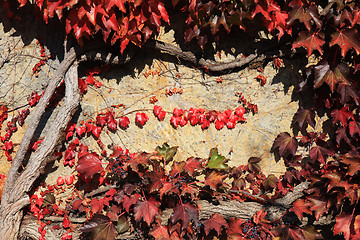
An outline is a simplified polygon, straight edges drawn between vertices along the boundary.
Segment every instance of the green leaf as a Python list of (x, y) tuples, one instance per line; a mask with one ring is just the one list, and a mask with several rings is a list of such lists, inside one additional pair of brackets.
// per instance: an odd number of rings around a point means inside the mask
[(213, 169), (222, 170), (228, 169), (228, 166), (224, 163), (227, 161), (224, 156), (219, 155), (217, 151), (218, 151), (217, 148), (212, 148), (214, 149), (211, 149), (209, 162), (208, 163), (206, 167), (209, 168)]
[(156, 150), (164, 159), (167, 162), (171, 161), (175, 155), (177, 151), (178, 147), (171, 147), (166, 143), (164, 143), (161, 148), (159, 145), (156, 149)]
[(124, 215), (122, 216), (118, 219), (117, 225), (116, 223), (115, 227), (117, 230), (119, 234), (126, 232), (130, 227), (130, 226), (126, 217)]

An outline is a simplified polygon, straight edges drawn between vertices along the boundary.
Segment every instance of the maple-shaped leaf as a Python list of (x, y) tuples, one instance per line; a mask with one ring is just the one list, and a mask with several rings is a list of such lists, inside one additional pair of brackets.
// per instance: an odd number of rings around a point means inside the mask
[(325, 239), (322, 236), (317, 230), (314, 226), (310, 226), (308, 225), (304, 227), (301, 230), (302, 233), (305, 239), (306, 240)]
[(288, 25), (292, 25), (296, 19), (303, 23), (306, 27), (309, 32), (311, 30), (312, 20), (316, 24), (319, 29), (321, 29), (322, 23), (321, 25), (320, 17), (318, 11), (318, 9), (316, 5), (312, 3), (311, 4), (310, 6), (304, 6), (304, 3), (301, 1), (295, 1), (297, 0), (290, 2), (289, 5), (292, 9), (290, 12), (287, 22)]
[(302, 129), (306, 129), (306, 128), (308, 124), (312, 127), (314, 128), (315, 126), (315, 121), (314, 119), (315, 115), (314, 111), (302, 108), (299, 108), (293, 118), (293, 124), (298, 124), (299, 128)]
[(159, 225), (155, 227), (154, 227), (152, 231), (150, 233), (155, 239), (156, 240), (171, 240), (170, 236), (169, 235), (168, 227), (160, 225)]
[(99, 157), (96, 153), (88, 153), (79, 157), (78, 164), (75, 170), (79, 172), (81, 177), (87, 182), (91, 179), (94, 174), (100, 172), (102, 169), (101, 163), (102, 165), (102, 163)]
[(351, 137), (355, 137), (353, 136), (357, 133), (359, 137), (360, 135), (360, 126), (358, 122), (356, 121), (350, 121), (349, 124), (349, 132), (351, 136)]
[(157, 152), (164, 158), (165, 162), (168, 162), (172, 160), (176, 153), (178, 148), (177, 146), (175, 147), (171, 147), (166, 143), (165, 143), (160, 147), (159, 145), (156, 149)]
[(192, 199), (194, 199), (198, 196), (199, 192), (199, 190), (196, 186), (195, 188), (192, 184), (183, 184), (181, 187), (181, 195), (186, 196), (184, 195), (188, 194), (190, 195)]
[(211, 218), (204, 221), (203, 222), (205, 233), (207, 235), (209, 234), (210, 230), (214, 229), (217, 233), (217, 235), (220, 235), (221, 231), (221, 227), (225, 227), (226, 230), (229, 227), (226, 221), (222, 215), (218, 213), (216, 213), (212, 215)]
[(324, 201), (320, 199), (309, 197), (308, 196), (308, 200), (310, 200), (312, 204), (310, 210), (311, 210), (315, 212), (315, 217), (318, 222), (319, 219), (323, 214), (328, 212), (327, 203), (327, 201)]
[(222, 185), (223, 183), (223, 179), (227, 177), (227, 175), (217, 172), (213, 171), (215, 172), (211, 172), (205, 179), (204, 184), (209, 186), (214, 190), (216, 190), (218, 185)]
[(350, 231), (350, 227), (352, 220), (353, 216), (351, 214), (347, 213), (343, 213), (336, 217), (336, 222), (334, 226), (334, 234), (339, 234), (343, 233), (345, 240), (349, 240), (351, 235)]
[(325, 164), (326, 157), (330, 155), (333, 155), (335, 152), (332, 150), (327, 149), (321, 146), (317, 145), (317, 146), (311, 148), (310, 151), (310, 156), (314, 161), (318, 161), (323, 164)]
[(338, 128), (336, 132), (336, 141), (339, 145), (342, 140), (349, 145), (351, 145), (350, 139), (348, 137), (346, 132), (346, 128), (342, 127), (343, 128)]
[(343, 126), (346, 126), (348, 118), (349, 119), (355, 120), (354, 119), (353, 113), (349, 111), (347, 107), (344, 107), (340, 109), (341, 110), (336, 109), (331, 112), (331, 116), (333, 117), (333, 124), (334, 124), (339, 121), (340, 122), (341, 122)]
[(288, 238), (286, 239), (300, 240), (304, 240), (304, 238), (302, 232), (300, 228), (296, 228), (290, 227), (288, 229), (287, 227), (287, 232)]
[(181, 203), (183, 204), (178, 204), (174, 209), (174, 211), (170, 219), (172, 223), (173, 224), (174, 224), (179, 221), (181, 221), (182, 226), (182, 230), (183, 230), (188, 227), (192, 220), (196, 227), (198, 224), (199, 218), (199, 214), (198, 209), (189, 203), (184, 203), (186, 204)]
[(228, 169), (228, 167), (225, 163), (226, 161), (224, 156), (218, 154), (218, 152), (217, 148), (212, 148), (210, 154), (210, 158), (208, 163), (206, 167), (207, 168), (219, 170), (224, 170)]
[(323, 60), (318, 63), (314, 68), (315, 78), (314, 84), (314, 88), (318, 88), (324, 83), (325, 83), (329, 86), (331, 91), (332, 91), (333, 93), (337, 83), (343, 82), (347, 83), (348, 82), (347, 75), (349, 74), (349, 70), (347, 66), (346, 65), (342, 63), (338, 65), (333, 69), (332, 69), (327, 61)]
[(348, 170), (346, 174), (352, 176), (359, 171), (360, 171), (360, 156), (357, 156), (350, 153), (345, 153), (341, 158), (343, 163), (347, 164), (348, 166)]
[(351, 28), (351, 29), (346, 28), (338, 31), (337, 31), (331, 35), (332, 39), (330, 43), (330, 47), (336, 44), (340, 47), (342, 56), (345, 57), (346, 53), (352, 48), (355, 50), (357, 55), (359, 55), (360, 53), (360, 43), (359, 36), (355, 28)]
[(303, 218), (303, 213), (310, 214), (311, 214), (310, 208), (309, 210), (310, 205), (309, 203), (302, 199), (297, 199), (293, 204), (291, 209), (289, 210), (292, 211), (301, 219)]
[(282, 157), (287, 155), (288, 154), (295, 155), (298, 145), (298, 144), (297, 140), (293, 137), (291, 137), (289, 133), (285, 132), (281, 133), (276, 137), (276, 138), (272, 146), (271, 150), (274, 151), (276, 150), (274, 149), (278, 149), (279, 155), (282, 156)]
[(131, 166), (131, 167), (134, 171), (138, 172), (138, 166), (141, 165), (147, 166), (149, 163), (150, 156), (151, 157), (155, 155), (155, 153), (150, 153), (142, 152), (140, 153), (135, 153), (132, 157), (126, 164), (127, 165)]
[(138, 201), (135, 206), (134, 209), (134, 216), (136, 221), (138, 221), (142, 218), (150, 227), (150, 225), (153, 219), (158, 213), (159, 210), (158, 207), (160, 204), (159, 202), (152, 198), (148, 199), (150, 200), (140, 201)]
[(321, 35), (322, 34), (305, 31), (302, 31), (301, 33), (300, 31), (298, 38), (292, 45), (293, 50), (295, 48), (304, 47), (307, 49), (308, 55), (309, 56), (311, 55), (314, 50), (318, 50), (321, 55), (323, 53), (322, 46), (324, 45), (325, 41), (321, 38), (317, 37)]
[(113, 223), (108, 217), (103, 215), (98, 214), (94, 216), (89, 220), (81, 227), (80, 226), (80, 231), (85, 232), (91, 232), (90, 238), (88, 239), (93, 240), (115, 240), (115, 239), (118, 234), (118, 233)]
[(122, 199), (124, 209), (128, 212), (130, 211), (130, 207), (137, 202), (138, 202), (138, 199), (142, 196), (138, 193), (134, 193), (136, 194), (132, 194), (129, 198), (126, 194), (123, 198), (123, 201)]
[[(358, 105), (360, 97), (357, 91), (352, 88), (352, 85), (346, 82), (341, 82), (338, 84), (337, 91), (340, 95), (341, 96), (340, 101), (343, 105), (349, 101), (351, 99), (353, 99), (357, 105)], [(360, 67), (360, 64), (359, 65)]]
[(188, 172), (191, 176), (193, 175), (195, 170), (200, 170), (204, 168), (203, 165), (203, 160), (199, 158), (191, 157), (186, 160), (186, 165), (184, 166), (184, 170)]

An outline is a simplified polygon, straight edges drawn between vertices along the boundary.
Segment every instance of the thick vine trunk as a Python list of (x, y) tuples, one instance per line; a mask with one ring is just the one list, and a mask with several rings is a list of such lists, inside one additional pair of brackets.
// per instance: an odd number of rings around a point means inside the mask
[[(66, 55), (55, 76), (49, 83), (44, 95), (41, 99), (22, 140), (20, 147), (9, 171), (8, 176), (1, 201), (0, 212), (0, 239), (7, 240), (17, 239), (23, 215), (22, 209), (30, 203), (29, 198), (27, 194), (35, 181), (40, 175), (41, 169), (46, 165), (66, 128), (80, 101), (80, 94), (78, 88), (78, 82), (77, 63), (75, 62), (76, 56), (74, 49), (71, 49)], [(64, 102), (56, 117), (56, 121), (49, 129), (50, 134), (46, 135), (42, 143), (39, 147), (36, 152), (32, 154), (24, 170), (19, 174), (19, 168), (24, 162), (24, 158), (33, 135), (42, 115), (45, 110), (50, 98), (58, 85), (65, 76), (65, 97)]]

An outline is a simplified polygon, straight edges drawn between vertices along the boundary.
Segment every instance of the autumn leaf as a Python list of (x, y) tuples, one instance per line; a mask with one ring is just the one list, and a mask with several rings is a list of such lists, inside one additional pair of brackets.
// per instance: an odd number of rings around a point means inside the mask
[(150, 227), (150, 225), (153, 219), (158, 213), (159, 210), (158, 207), (160, 203), (154, 199), (153, 198), (149, 198), (151, 199), (143, 201), (138, 201), (135, 206), (134, 209), (134, 216), (136, 221), (138, 221), (142, 218)]
[(345, 240), (349, 240), (351, 235), (350, 231), (350, 227), (352, 220), (353, 216), (351, 214), (347, 213), (343, 213), (336, 217), (336, 222), (334, 226), (334, 234), (339, 234), (343, 233)]
[(319, 219), (323, 214), (328, 212), (327, 201), (324, 201), (316, 198), (308, 197), (308, 201), (309, 200), (311, 201), (311, 205), (310, 210), (314, 211), (315, 213), (315, 217), (318, 222)]
[(275, 189), (279, 180), (278, 179), (275, 175), (271, 174), (262, 182), (262, 184), (265, 190), (268, 190)]
[(211, 186), (209, 187), (216, 191), (218, 185), (222, 185), (223, 183), (223, 179), (227, 177), (227, 175), (217, 172), (213, 171), (215, 172), (211, 172), (208, 176), (207, 175), (204, 181), (205, 185)]
[(200, 170), (204, 168), (202, 164), (203, 164), (203, 160), (199, 158), (191, 157), (186, 160), (186, 165), (184, 166), (184, 170), (188, 172), (191, 175), (193, 175), (195, 171), (196, 170)]
[(218, 154), (218, 152), (217, 148), (212, 148), (214, 149), (211, 149), (209, 162), (208, 163), (206, 167), (207, 168), (209, 168), (219, 170), (223, 170), (228, 169), (228, 167), (225, 163), (226, 161), (224, 156)]
[(172, 223), (173, 224), (174, 224), (179, 221), (181, 221), (182, 225), (182, 230), (189, 226), (189, 225), (192, 220), (196, 227), (198, 225), (199, 217), (199, 213), (197, 208), (193, 206), (189, 203), (184, 203), (186, 204), (181, 203), (183, 204), (178, 204), (174, 209), (174, 211), (170, 219)]
[(209, 234), (210, 230), (214, 229), (217, 233), (218, 237), (219, 236), (221, 232), (221, 228), (223, 227), (226, 229), (229, 227), (226, 221), (222, 215), (218, 213), (216, 213), (212, 215), (211, 218), (204, 221), (203, 222), (205, 233), (207, 235)]
[(343, 163), (348, 165), (348, 170), (346, 174), (352, 176), (359, 171), (360, 171), (360, 157), (355, 155), (349, 154), (351, 153), (345, 153), (341, 158)]
[(300, 218), (298, 219), (302, 219), (304, 213), (309, 214), (311, 214), (310, 208), (309, 210), (310, 205), (309, 203), (302, 199), (297, 199), (293, 204), (291, 209), (289, 210), (292, 211)]
[(308, 124), (312, 127), (314, 128), (315, 127), (315, 123), (314, 119), (315, 115), (314, 111), (302, 108), (299, 108), (295, 115), (294, 115), (292, 123), (298, 125), (300, 129), (306, 129), (306, 128)]
[(92, 178), (94, 174), (99, 172), (102, 170), (101, 161), (96, 153), (88, 153), (86, 154), (81, 156), (78, 161), (78, 164), (75, 170), (79, 172), (81, 177), (87, 182)]
[(292, 49), (301, 47), (305, 47), (307, 49), (308, 55), (309, 56), (311, 55), (314, 50), (318, 50), (321, 55), (323, 53), (322, 46), (324, 45), (325, 41), (317, 36), (321, 35), (320, 34), (306, 31), (301, 31), (303, 32), (300, 32), (298, 37), (296, 41), (292, 44)]
[(333, 124), (334, 124), (339, 121), (340, 122), (341, 122), (343, 126), (346, 126), (348, 118), (354, 120), (354, 116), (353, 116), (352, 112), (349, 111), (347, 107), (344, 107), (340, 109), (341, 110), (336, 109), (331, 112), (331, 116), (333, 117)]
[(80, 226), (80, 231), (85, 232), (91, 232), (90, 238), (88, 239), (93, 240), (115, 240), (115, 239), (118, 234), (118, 233), (113, 223), (108, 217), (103, 215), (98, 214), (94, 216), (89, 220), (81, 227)]
[(319, 62), (314, 68), (315, 77), (314, 84), (314, 88), (318, 88), (324, 83), (325, 83), (330, 87), (331, 93), (332, 91), (333, 93), (337, 83), (343, 82), (346, 83), (348, 82), (347, 76), (349, 71), (346, 65), (345, 64), (341, 64), (337, 65), (334, 69), (330, 68), (330, 66), (328, 62), (324, 60), (324, 61)]
[(349, 124), (349, 132), (351, 136), (351, 137), (355, 137), (353, 136), (357, 133), (359, 137), (360, 135), (360, 126), (358, 122), (356, 121), (350, 121)]
[(335, 151), (327, 149), (321, 146), (315, 146), (310, 149), (310, 156), (314, 161), (318, 161), (323, 164), (325, 164), (326, 157), (335, 153), (333, 152)]
[(168, 229), (166, 226), (159, 225), (155, 227), (154, 227), (152, 231), (150, 233), (155, 239), (156, 240), (171, 240)]
[(340, 47), (342, 56), (345, 57), (346, 53), (352, 48), (355, 50), (357, 55), (359, 55), (360, 53), (360, 43), (359, 36), (355, 28), (349, 29), (345, 28), (335, 32), (331, 36), (332, 39), (330, 43), (330, 47), (336, 44)]
[(289, 133), (285, 132), (281, 133), (276, 137), (271, 149), (273, 151), (275, 151), (277, 148), (280, 156), (285, 156), (288, 154), (295, 155), (298, 145), (298, 144), (297, 140), (293, 137), (291, 137)]
[(166, 143), (164, 143), (161, 148), (159, 145), (156, 149), (157, 152), (164, 158), (165, 162), (168, 162), (172, 160), (175, 155), (177, 151), (178, 147), (171, 147)]

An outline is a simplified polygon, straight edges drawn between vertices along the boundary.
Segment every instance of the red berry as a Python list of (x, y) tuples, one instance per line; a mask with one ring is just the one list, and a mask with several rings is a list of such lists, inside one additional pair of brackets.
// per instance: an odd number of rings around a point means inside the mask
[(58, 177), (57, 181), (57, 185), (60, 186), (64, 184), (64, 178), (62, 177)]
[(125, 129), (128, 128), (128, 127), (130, 123), (129, 118), (125, 116), (120, 118), (119, 119), (119, 125), (120, 127)]
[(141, 126), (145, 126), (144, 125), (148, 120), (149, 118), (146, 113), (136, 113), (135, 121)]

